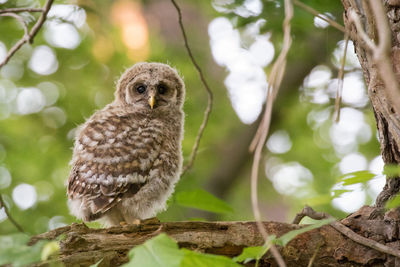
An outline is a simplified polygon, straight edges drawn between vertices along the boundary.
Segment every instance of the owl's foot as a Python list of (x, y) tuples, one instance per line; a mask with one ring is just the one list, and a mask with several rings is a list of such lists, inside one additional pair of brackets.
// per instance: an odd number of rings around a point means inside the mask
[[(154, 217), (152, 218), (147, 219), (143, 220), (135, 219), (129, 224), (132, 225), (137, 225), (135, 226), (144, 225), (160, 224), (160, 222), (157, 217)], [(129, 225), (126, 221), (121, 221), (119, 224), (122, 226), (126, 226)]]
[(160, 224), (160, 222), (158, 218), (156, 217), (152, 217), (154, 218), (149, 218), (141, 221), (141, 224)]
[(135, 219), (132, 221), (132, 225), (147, 225), (160, 224), (160, 222), (156, 217), (152, 217), (154, 218), (151, 218), (143, 220)]
[(141, 220), (137, 219), (134, 219), (132, 222), (133, 225), (140, 225), (141, 224)]
[(139, 225), (156, 224), (160, 224), (160, 220), (158, 219), (156, 218), (158, 217), (154, 217), (152, 218), (146, 219), (144, 220), (134, 219), (132, 223), (134, 225)]

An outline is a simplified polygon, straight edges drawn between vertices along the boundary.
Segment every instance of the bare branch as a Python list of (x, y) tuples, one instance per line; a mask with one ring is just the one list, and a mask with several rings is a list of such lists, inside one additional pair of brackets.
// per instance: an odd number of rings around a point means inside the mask
[(345, 32), (345, 30), (344, 26), (341, 25), (335, 21), (326, 16), (322, 16), (321, 13), (309, 6), (297, 0), (293, 0), (293, 3), (309, 13), (327, 22), (331, 26), (339, 30), (340, 31)]
[(44, 9), (42, 8), (9, 8), (5, 9), (2, 9), (0, 10), (0, 14), (5, 13), (11, 13), (28, 12), (44, 12)]
[[(32, 43), (38, 31), (39, 31), (46, 19), (47, 15), (54, 0), (47, 0), (46, 4), (45, 5), (42, 9), (42, 11), (37, 11), (37, 8), (36, 10), (32, 12), (41, 12), (41, 14), (38, 20), (37, 21), (31, 29), (29, 33), (25, 33), (23, 37), (16, 43), (14, 45), (8, 52), (3, 62), (0, 62), (0, 68), (7, 64), (8, 62), (15, 53), (27, 42)], [(16, 11), (19, 12), (23, 12), (21, 11)], [(11, 9), (6, 9), (9, 10)]]
[(0, 208), (4, 208), (5, 213), (7, 217), (10, 221), (20, 232), (24, 233), (24, 231), (22, 227), (17, 223), (11, 215), (4, 201), (1, 192), (0, 194)]
[(207, 106), (204, 112), (204, 115), (202, 123), (197, 134), (196, 139), (191, 152), (188, 163), (184, 167), (181, 174), (183, 176), (186, 172), (188, 170), (192, 167), (198, 150), (201, 139), (208, 122), (210, 114), (212, 110), (213, 100), (213, 94), (210, 88), (207, 83), (200, 67), (195, 59), (189, 46), (186, 34), (182, 20), (182, 15), (181, 10), (175, 0), (171, 0), (178, 13), (178, 18), (181, 31), (184, 39), (185, 47), (190, 58), (193, 64), (197, 71), (207, 93), (208, 101)]
[(33, 43), (33, 40), (39, 30), (42, 26), (46, 19), (48, 13), (54, 0), (47, 0), (47, 1), (44, 7), (43, 8), (44, 10), (36, 23), (32, 28), (29, 35), (30, 35), (29, 43)]
[(335, 121), (338, 122), (339, 122), (340, 118), (340, 107), (342, 96), (343, 84), (344, 74), (344, 70), (346, 59), (348, 46), (349, 38), (348, 34), (346, 32), (345, 37), (345, 44), (343, 56), (341, 63), (341, 64), (338, 75), (338, 84), (335, 102), (335, 111), (336, 117)]
[[(338, 231), (353, 241), (363, 245), (374, 249), (383, 253), (392, 255), (400, 258), (400, 251), (382, 244), (374, 240), (366, 238), (356, 233), (341, 223), (337, 221), (333, 221), (330, 225)], [(311, 207), (305, 206), (301, 212), (297, 214), (293, 222), (295, 224), (300, 223), (301, 219), (307, 216), (313, 219), (318, 220), (330, 218), (334, 218), (332, 216), (326, 213), (322, 212), (318, 212), (314, 211)]]

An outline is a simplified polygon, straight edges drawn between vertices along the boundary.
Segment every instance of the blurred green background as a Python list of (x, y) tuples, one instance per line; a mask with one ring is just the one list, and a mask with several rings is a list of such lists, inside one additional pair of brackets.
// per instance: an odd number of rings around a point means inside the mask
[[(207, 101), (206, 93), (184, 47), (175, 9), (170, 1), (156, 0), (128, 0), (106, 1), (80, 0), (62, 1), (56, 0), (43, 27), (32, 45), (25, 45), (0, 72), (0, 190), (13, 217), (32, 235), (76, 221), (67, 210), (65, 182), (68, 176), (75, 128), (96, 110), (111, 102), (117, 79), (126, 68), (139, 61), (155, 61), (168, 63), (177, 68), (184, 79), (187, 91), (184, 109), (186, 114), (183, 153), (187, 160), (203, 117)], [(346, 63), (341, 118), (340, 123), (333, 123), (338, 70), (343, 53), (343, 33), (329, 26), (319, 19), (296, 6), (292, 26), (293, 43), (289, 53), (286, 73), (274, 107), (270, 134), (261, 164), (259, 192), (261, 210), (265, 219), (289, 222), (305, 203), (339, 218), (365, 204), (371, 204), (383, 185), (382, 166), (372, 110), (369, 104), (361, 70), (350, 42)], [(215, 95), (214, 108), (202, 140), (195, 165), (180, 181), (166, 211), (158, 216), (163, 221), (200, 219), (209, 220), (253, 220), (250, 201), (250, 169), (253, 158), (247, 149), (254, 134), (266, 95), (267, 79), (273, 60), (281, 50), (283, 11), (283, 1), (251, 0), (241, 1), (227, 0), (209, 1), (179, 0), (190, 45)], [(196, 206), (184, 197), (198, 189), (206, 190), (227, 203), (232, 210), (222, 208), (221, 212), (205, 212), (187, 206)], [(15, 18), (0, 17), (0, 61), (4, 58), (6, 52), (24, 33)], [(342, 7), (340, 1), (302, 0), (322, 14), (342, 23)], [(340, 175), (359, 170), (368, 170), (378, 175), (372, 181), (344, 187), (338, 180)], [(0, 9), (11, 7), (41, 7), (45, 1), (29, 0), (0, 0)], [(0, 213), (0, 234), (17, 232), (1, 208)], [(31, 27), (39, 14), (21, 13)], [(223, 204), (205, 199), (204, 210), (213, 210), (213, 205)]]

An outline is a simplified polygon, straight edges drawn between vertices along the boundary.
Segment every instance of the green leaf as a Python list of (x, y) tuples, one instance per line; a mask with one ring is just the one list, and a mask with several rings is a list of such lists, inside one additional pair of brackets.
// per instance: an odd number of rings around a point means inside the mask
[(387, 201), (386, 206), (385, 204), (385, 208), (389, 209), (399, 207), (400, 205), (400, 195), (396, 195), (395, 197)]
[(41, 260), (43, 261), (48, 260), (51, 256), (56, 255), (58, 254), (60, 249), (59, 242), (57, 241), (51, 241), (44, 245), (44, 246), (41, 252)]
[(392, 164), (387, 164), (389, 165), (385, 165), (384, 168), (383, 174), (387, 175), (389, 177), (395, 177), (400, 176), (400, 165)]
[(310, 198), (306, 198), (302, 201), (304, 205), (306, 204), (312, 206), (316, 206), (326, 204), (331, 202), (333, 197), (329, 194), (322, 194)]
[(150, 267), (206, 267), (210, 266), (217, 267), (237, 267), (241, 266), (228, 257), (209, 254), (204, 254), (184, 249), (179, 249), (176, 242), (165, 234), (163, 233), (154, 238), (145, 242), (145, 243), (132, 249), (129, 253), (130, 262), (122, 266), (129, 267), (143, 266)]
[(274, 243), (276, 239), (276, 235), (270, 235), (269, 238), (269, 242), (262, 246), (257, 246), (244, 248), (242, 252), (239, 256), (234, 257), (233, 260), (236, 262), (242, 262), (245, 264), (252, 260), (257, 260), (261, 259), (264, 254), (269, 250), (271, 243)]
[(332, 218), (328, 219), (325, 219), (317, 222), (317, 223), (310, 225), (307, 226), (303, 228), (295, 230), (293, 230), (283, 235), (277, 239), (276, 239), (275, 243), (282, 246), (286, 246), (290, 241), (298, 235), (312, 230), (320, 227), (327, 224), (328, 224), (335, 220)]
[(338, 190), (334, 190), (332, 191), (333, 195), (332, 197), (331, 195), (332, 200), (334, 198), (336, 198), (340, 196), (345, 193), (350, 192), (352, 192), (352, 190), (340, 189), (336, 189)]
[(154, 238), (145, 242), (145, 243), (132, 249), (129, 253), (130, 262), (122, 266), (126, 267), (130, 266), (163, 267), (179, 267), (184, 256), (184, 254), (178, 247), (177, 243), (166, 235), (167, 234), (162, 233)]
[(90, 265), (90, 267), (98, 267), (98, 265), (104, 260), (102, 259), (97, 262), (97, 263)]
[(185, 249), (180, 250), (185, 253), (185, 255), (182, 261), (181, 266), (184, 267), (207, 267), (211, 266), (216, 267), (239, 267), (242, 266), (236, 263), (230, 258), (223, 256), (214, 255), (210, 254), (204, 254)]
[(48, 242), (46, 241), (41, 241), (32, 246), (28, 246), (27, 243), (30, 239), (29, 235), (17, 233), (12, 235), (0, 236), (0, 265), (9, 264), (13, 263), (13, 267), (23, 266), (40, 261), (43, 246)]
[(339, 177), (339, 180), (343, 182), (343, 185), (350, 185), (359, 183), (363, 183), (367, 182), (376, 176), (376, 175), (368, 171), (364, 170), (365, 171), (358, 171), (350, 173), (345, 174)]
[(176, 192), (175, 199), (176, 203), (182, 206), (194, 208), (207, 211), (218, 213), (232, 213), (233, 209), (225, 202), (221, 200), (209, 193), (203, 190), (198, 190), (190, 191), (186, 191)]
[(238, 256), (237, 256), (232, 259), (236, 262), (242, 262), (245, 264), (252, 260), (258, 259), (261, 258), (267, 248), (266, 246), (256, 246), (254, 247), (248, 247), (243, 249), (242, 253)]

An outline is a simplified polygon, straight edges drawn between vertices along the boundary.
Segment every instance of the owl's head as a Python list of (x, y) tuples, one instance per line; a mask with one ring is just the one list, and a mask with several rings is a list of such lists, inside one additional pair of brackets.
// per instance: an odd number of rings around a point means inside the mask
[(175, 69), (166, 64), (160, 63), (145, 63), (138, 63), (126, 70), (118, 82), (115, 96), (118, 103), (126, 105), (131, 105), (139, 109), (157, 110), (176, 107), (181, 108), (184, 101), (185, 89), (183, 81)]

